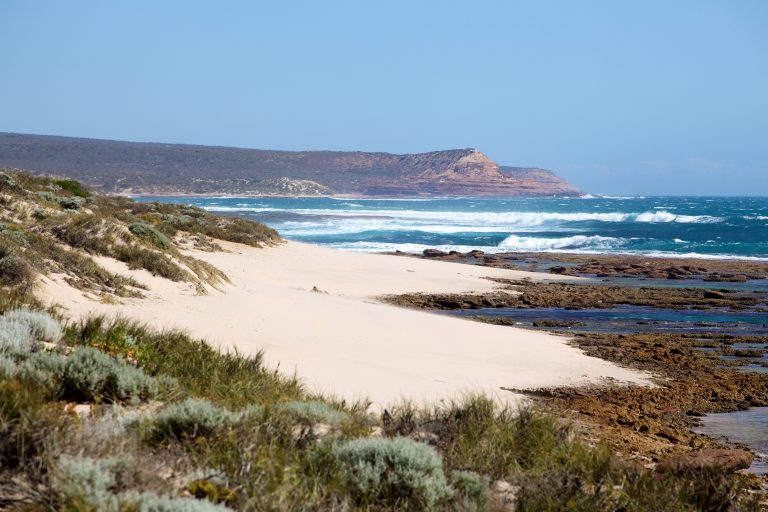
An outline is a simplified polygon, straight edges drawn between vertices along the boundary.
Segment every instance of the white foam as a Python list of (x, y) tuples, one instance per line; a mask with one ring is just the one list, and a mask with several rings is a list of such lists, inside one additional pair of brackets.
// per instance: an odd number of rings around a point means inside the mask
[(477, 212), (394, 210), (368, 210), (312, 209), (250, 208), (217, 206), (211, 205), (204, 208), (211, 211), (224, 212), (241, 212), (254, 213), (283, 212), (303, 215), (349, 217), (383, 217), (451, 223), (462, 223), (468, 225), (479, 226), (491, 224), (513, 228), (519, 226), (533, 226), (556, 222), (580, 222), (585, 221), (663, 223), (671, 222), (686, 223), (710, 223), (721, 222), (723, 218), (707, 216), (676, 215), (665, 210), (639, 213), (609, 212), (604, 213), (586, 212), (563, 213), (559, 212)]
[(578, 235), (574, 236), (559, 238), (548, 238), (522, 237), (515, 235), (510, 235), (497, 246), (497, 247), (512, 251), (525, 251), (538, 252), (579, 248), (604, 249), (614, 249), (621, 246), (626, 242), (622, 239), (595, 235), (591, 236)]
[[(419, 253), (426, 249), (430, 248), (448, 252), (453, 250), (466, 253), (472, 250), (481, 250), (490, 254), (516, 251), (506, 247), (455, 245), (434, 245), (407, 243), (369, 242), (345, 242), (341, 243), (330, 244), (327, 246), (339, 249), (364, 252), (392, 252), (399, 251), (411, 253)], [(642, 256), (661, 258), (696, 259), (729, 260), (768, 262), (768, 257), (754, 257), (724, 254), (703, 254), (694, 252), (684, 253), (678, 253), (662, 251), (644, 251), (616, 250), (608, 252), (599, 249), (579, 248), (565, 248), (560, 250), (528, 251), (532, 252), (554, 252), (591, 255), (599, 255), (604, 254)]]
[(654, 212), (646, 212), (636, 215), (635, 222), (662, 223), (674, 222), (681, 223), (710, 223), (721, 222), (723, 219), (719, 217), (707, 216), (701, 216), (679, 215), (663, 210), (659, 210)]
[(591, 194), (587, 193), (588, 194), (583, 195), (578, 198), (583, 199), (604, 199), (619, 200), (623, 200), (642, 199), (642, 197), (628, 196), (613, 196), (596, 194), (596, 195)]
[(489, 246), (461, 245), (446, 244), (440, 245), (433, 245), (409, 243), (373, 242), (364, 241), (360, 242), (346, 242), (330, 244), (332, 247), (358, 251), (375, 252), (393, 252), (397, 250), (405, 252), (420, 252), (428, 248), (432, 248), (444, 251), (455, 251), (466, 252), (477, 249), (490, 253), (509, 252), (550, 252), (571, 251), (572, 249), (589, 250), (595, 253), (603, 252), (608, 249), (620, 247), (626, 242), (624, 239), (598, 236), (586, 236), (580, 235), (558, 238), (547, 238), (525, 237), (510, 235), (495, 247)]

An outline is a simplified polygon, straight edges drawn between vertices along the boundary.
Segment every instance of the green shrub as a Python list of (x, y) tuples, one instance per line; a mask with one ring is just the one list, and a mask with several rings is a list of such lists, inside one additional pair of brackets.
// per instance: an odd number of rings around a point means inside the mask
[[(156, 332), (141, 324), (123, 319), (108, 320), (103, 317), (93, 316), (76, 325), (72, 325), (70, 338), (81, 344), (100, 347), (107, 351), (136, 358), (147, 373), (154, 375), (166, 375), (174, 378), (185, 395), (206, 398), (235, 410), (254, 403), (267, 404), (301, 398), (304, 393), (300, 382), (294, 377), (286, 377), (276, 370), (264, 367), (262, 353), (246, 356), (234, 352), (221, 352), (204, 341), (192, 338), (186, 333), (179, 331)], [(126, 336), (130, 336), (133, 342), (130, 347), (124, 345)]]
[(443, 452), (448, 467), (454, 469), (471, 469), (495, 478), (505, 478), (520, 471), (537, 470), (546, 468), (559, 458), (567, 456), (567, 451), (571, 445), (566, 442), (569, 427), (560, 425), (553, 417), (536, 412), (529, 408), (512, 409), (508, 407), (499, 407), (491, 398), (480, 396), (469, 396), (446, 408), (440, 408), (420, 421), (439, 426), (441, 439), (445, 440)]
[(256, 404), (251, 404), (239, 410), (232, 412), (232, 423), (244, 423), (262, 419), (266, 410), (264, 406)]
[(113, 238), (110, 233), (114, 231), (114, 224), (99, 218), (93, 215), (83, 213), (67, 218), (66, 222), (52, 227), (51, 232), (60, 240), (71, 247), (76, 248), (83, 249), (90, 253), (94, 253), (104, 255), (109, 255), (110, 251), (109, 247), (113, 242)]
[(40, 191), (36, 193), (38, 197), (44, 201), (45, 201), (53, 203), (58, 203), (58, 197), (53, 193), (49, 191)]
[(172, 244), (166, 236), (150, 225), (142, 222), (137, 222), (130, 225), (129, 229), (134, 235), (147, 240), (154, 245), (162, 249), (166, 249), (170, 248)]
[(15, 377), (18, 373), (18, 367), (14, 361), (10, 358), (1, 353), (0, 354), (0, 379), (11, 379)]
[(177, 228), (182, 228), (186, 227), (190, 225), (194, 222), (194, 219), (188, 215), (184, 214), (181, 215), (167, 214), (162, 215), (163, 221)]
[(23, 361), (18, 364), (17, 371), (18, 377), (24, 380), (31, 381), (37, 386), (48, 391), (49, 396), (58, 396), (61, 391), (61, 383), (64, 371), (65, 364), (65, 360), (59, 353), (43, 352), (39, 352), (30, 355)]
[(205, 499), (214, 503), (219, 503), (227, 505), (233, 505), (237, 500), (237, 493), (225, 485), (221, 483), (207, 479), (198, 479), (190, 482), (187, 486), (187, 491), (198, 499)]
[(127, 510), (139, 512), (225, 512), (233, 510), (230, 508), (212, 503), (210, 501), (191, 498), (184, 498), (164, 496), (160, 496), (154, 493), (144, 492), (146, 493), (128, 493), (121, 496), (123, 510)]
[(190, 279), (189, 273), (176, 264), (166, 255), (158, 251), (139, 246), (119, 246), (115, 248), (114, 258), (124, 262), (132, 269), (144, 269), (155, 275), (174, 281), (186, 281)]
[(134, 401), (144, 400), (157, 395), (159, 388), (157, 380), (147, 375), (141, 370), (127, 364), (122, 360), (112, 358), (96, 349), (90, 348), (81, 348), (72, 353), (67, 359), (63, 368), (62, 383), (63, 396), (68, 399), (78, 401)]
[(2, 322), (2, 318), (0, 318), (0, 352), (19, 351), (30, 352), (37, 349), (38, 344), (35, 338), (30, 332), (28, 326), (16, 323)]
[(23, 191), (23, 189), (16, 181), (11, 175), (5, 172), (0, 172), (0, 190), (19, 193)]
[(4, 240), (0, 245), (0, 258), (14, 253), (9, 248), (7, 242), (9, 242), (13, 245), (24, 247), (28, 247), (28, 243), (25, 236), (25, 232), (19, 231), (19, 227), (10, 227), (7, 225), (0, 225), (0, 240)]
[(40, 341), (52, 343), (57, 343), (61, 340), (63, 333), (61, 326), (52, 316), (45, 312), (26, 309), (15, 309), (7, 312), (0, 317), (0, 351), (12, 350), (30, 352), (36, 350)]
[(170, 439), (176, 439), (180, 440), (199, 437), (208, 437), (215, 432), (234, 421), (234, 417), (231, 412), (206, 400), (194, 399), (188, 399), (183, 402), (169, 405), (157, 413), (152, 420), (148, 433), (148, 440), (155, 442), (160, 442)]
[(346, 412), (336, 409), (324, 402), (317, 400), (311, 401), (293, 401), (280, 403), (275, 406), (276, 410), (287, 414), (304, 422), (313, 423), (325, 423), (335, 425), (343, 422), (350, 417)]
[(80, 209), (83, 200), (79, 197), (58, 197), (57, 200), (59, 204), (63, 209), (68, 210), (76, 210)]
[(431, 508), (449, 498), (454, 494), (447, 482), (443, 472), (441, 456), (428, 445), (416, 442), (409, 438), (398, 437), (396, 438), (364, 438), (341, 442), (333, 446), (332, 454), (340, 471), (341, 477), (348, 491), (360, 504), (367, 505), (399, 506), (405, 508)]
[(54, 184), (61, 188), (63, 190), (68, 192), (77, 197), (86, 198), (90, 196), (90, 193), (84, 188), (80, 182), (73, 180), (63, 179), (54, 181)]
[(25, 284), (29, 285), (33, 282), (35, 275), (33, 269), (25, 259), (15, 255), (8, 255), (0, 258), (0, 286), (17, 286)]
[(124, 459), (111, 458), (107, 459), (95, 459), (80, 457), (71, 457), (63, 456), (57, 461), (52, 474), (52, 486), (66, 510), (78, 510), (116, 512), (121, 508), (115, 492), (119, 472), (127, 467), (128, 461)]
[(40, 390), (14, 379), (0, 380), (0, 467), (4, 469), (22, 467), (29, 471), (42, 472), (45, 461), (42, 455), (49, 438), (53, 432), (60, 432), (67, 421), (62, 405), (56, 403), (48, 404)]
[(451, 474), (451, 482), (462, 498), (464, 508), (468, 510), (482, 510), (488, 502), (488, 491), (490, 482), (489, 478), (470, 471), (454, 470)]

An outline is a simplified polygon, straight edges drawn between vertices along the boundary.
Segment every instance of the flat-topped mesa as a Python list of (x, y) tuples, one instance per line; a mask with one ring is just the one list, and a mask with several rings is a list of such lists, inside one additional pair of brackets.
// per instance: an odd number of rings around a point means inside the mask
[(97, 189), (121, 193), (197, 194), (290, 195), (325, 195), (342, 194), (372, 196), (526, 196), (579, 195), (579, 191), (547, 170), (500, 166), (478, 150), (471, 148), (402, 155), (378, 152), (284, 151), (173, 144), (141, 143), (49, 136), (0, 133), (0, 165), (75, 178)]

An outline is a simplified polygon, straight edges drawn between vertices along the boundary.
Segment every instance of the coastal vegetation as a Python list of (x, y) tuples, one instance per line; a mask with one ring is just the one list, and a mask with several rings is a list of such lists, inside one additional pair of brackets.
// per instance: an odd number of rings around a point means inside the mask
[(131, 269), (145, 270), (155, 275), (174, 281), (190, 283), (204, 294), (205, 288), (227, 280), (227, 276), (203, 261), (180, 251), (181, 247), (217, 250), (211, 239), (216, 239), (256, 246), (273, 244), (279, 241), (277, 233), (266, 226), (235, 217), (218, 217), (196, 207), (155, 203), (136, 203), (125, 197), (92, 195), (76, 181), (32, 176), (24, 173), (0, 170), (0, 283), (12, 288), (16, 294), (27, 294), (36, 274), (63, 274), (70, 285), (104, 296), (141, 296), (143, 286), (134, 280), (115, 274), (97, 263), (92, 256), (106, 256), (124, 263)]
[[(3, 504), (34, 510), (315, 510), (319, 509), (406, 510), (696, 510), (755, 509), (756, 505), (740, 491), (746, 484), (742, 477), (706, 469), (661, 474), (616, 457), (605, 445), (586, 442), (573, 425), (531, 408), (509, 409), (483, 396), (468, 396), (432, 409), (403, 404), (382, 415), (368, 413), (366, 403), (350, 403), (310, 394), (296, 378), (286, 377), (264, 367), (260, 358), (220, 352), (180, 332), (155, 332), (131, 321), (93, 318), (64, 326), (62, 340), (31, 349), (3, 348), (0, 411), (2, 479), (0, 494)], [(161, 502), (164, 508), (153, 508), (148, 504)]]
[(266, 367), (261, 354), (250, 356), (218, 350), (182, 331), (156, 331), (135, 320), (94, 316), (72, 321), (43, 306), (34, 295), (37, 280), (44, 274), (61, 273), (74, 285), (105, 298), (143, 294), (142, 284), (100, 267), (97, 256), (107, 256), (171, 280), (188, 281), (202, 290), (227, 278), (183, 249), (218, 250), (217, 239), (259, 246), (278, 242), (277, 234), (261, 225), (235, 218), (222, 218), (185, 206), (135, 203), (128, 199), (91, 194), (76, 185), (57, 185), (56, 180), (0, 172), (1, 259), (3, 287), (0, 291), (0, 507), (23, 510), (132, 511), (312, 510), (625, 510), (629, 511), (758, 510), (758, 502), (747, 493), (749, 479), (721, 468), (652, 469), (617, 455), (610, 445), (587, 435), (578, 425), (533, 406), (506, 407), (483, 395), (467, 395), (433, 407), (404, 402), (374, 413), (365, 400), (351, 402), (310, 392), (299, 379)]

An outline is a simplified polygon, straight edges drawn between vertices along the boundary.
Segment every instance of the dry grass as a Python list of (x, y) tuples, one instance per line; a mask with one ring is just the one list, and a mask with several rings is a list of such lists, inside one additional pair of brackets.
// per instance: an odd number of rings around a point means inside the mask
[(95, 263), (88, 255), (107, 256), (126, 263), (130, 269), (144, 269), (155, 275), (174, 281), (191, 282), (201, 294), (206, 292), (206, 285), (215, 286), (229, 279), (224, 273), (207, 263), (181, 251), (187, 246), (179, 242), (193, 239), (205, 250), (219, 250), (207, 237), (217, 238), (259, 247), (280, 241), (277, 233), (264, 225), (242, 219), (218, 217), (195, 207), (154, 203), (137, 203), (127, 198), (92, 194), (74, 180), (59, 180), (0, 169), (0, 283), (4, 288), (0, 300), (27, 294), (33, 285), (37, 274), (57, 273), (66, 275), (67, 282), (81, 289), (94, 291), (105, 296), (139, 296), (142, 287), (139, 283), (107, 271)]

